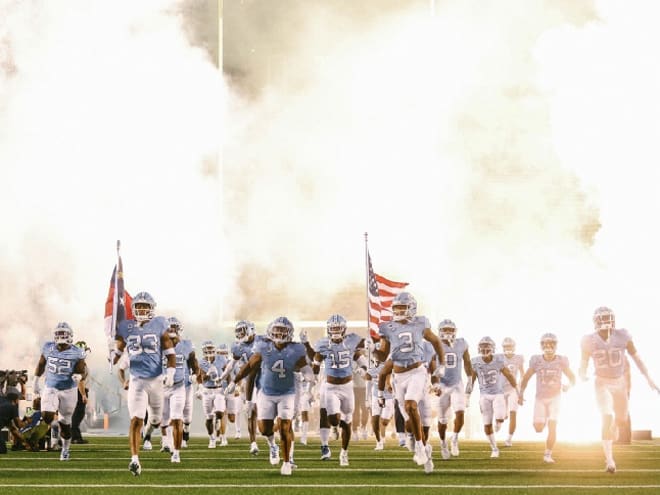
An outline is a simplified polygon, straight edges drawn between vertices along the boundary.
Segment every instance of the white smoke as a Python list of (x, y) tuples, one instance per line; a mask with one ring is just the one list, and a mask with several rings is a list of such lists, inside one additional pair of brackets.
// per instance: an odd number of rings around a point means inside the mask
[[(73, 2), (66, 10), (47, 3), (4, 2), (0, 22), (0, 178), (11, 186), (0, 200), (5, 214), (0, 260), (2, 297), (13, 310), (5, 317), (0, 346), (34, 363), (39, 343), (59, 319), (69, 319), (76, 331), (101, 345), (102, 307), (114, 258), (114, 240), (122, 238), (128, 290), (150, 290), (163, 310), (175, 313), (201, 337), (217, 331), (221, 318), (270, 319), (278, 314), (323, 321), (340, 303), (351, 320), (364, 319), (364, 232), (368, 230), (375, 271), (406, 282), (433, 323), (451, 317), (473, 347), (481, 336), (514, 337), (525, 357), (537, 352), (539, 335), (552, 330), (577, 370), (580, 337), (590, 331), (593, 308), (609, 304), (642, 350), (653, 348), (652, 315), (659, 269), (652, 261), (660, 245), (652, 223), (659, 206), (653, 189), (657, 182), (658, 66), (652, 49), (659, 41), (651, 24), (658, 8), (651, 1), (575, 3), (510, 0), (503, 2), (436, 2), (435, 17), (423, 2), (401, 2), (401, 7), (361, 14), (310, 1), (288, 6), (286, 27), (268, 30), (251, 18), (240, 18), (244, 59), (246, 95), (239, 81), (228, 94), (219, 73), (202, 50), (190, 46), (173, 2), (105, 3)], [(635, 370), (633, 401), (649, 398)], [(215, 167), (215, 152), (222, 145), (222, 174)], [(279, 2), (263, 2), (266, 18), (276, 9)], [(660, 371), (644, 351), (652, 375), (660, 379)], [(653, 420), (641, 417), (639, 427), (650, 427)], [(346, 302), (336, 294), (358, 294)]]

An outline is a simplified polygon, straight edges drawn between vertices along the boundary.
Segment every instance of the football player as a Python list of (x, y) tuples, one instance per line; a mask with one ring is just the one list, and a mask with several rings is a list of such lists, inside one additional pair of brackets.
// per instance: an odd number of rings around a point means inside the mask
[[(504, 444), (507, 448), (512, 446), (512, 438), (516, 430), (517, 412), (519, 402), (516, 389), (512, 387), (508, 381), (503, 381), (503, 390), (509, 422), (509, 427), (508, 436)], [(524, 356), (515, 353), (516, 347), (515, 341), (510, 336), (503, 339), (502, 345), (504, 358), (504, 362), (518, 382), (524, 374)]]
[(270, 465), (278, 465), (280, 460), (279, 447), (275, 444), (273, 431), (275, 418), (279, 417), (279, 432), (283, 452), (282, 475), (292, 475), (292, 465), (290, 455), (293, 442), (293, 434), (291, 426), (295, 404), (295, 383), (294, 372), (300, 371), (307, 381), (314, 381), (314, 374), (307, 362), (307, 354), (304, 344), (293, 342), (294, 326), (287, 317), (281, 316), (272, 321), (267, 328), (267, 339), (256, 342), (249, 360), (241, 368), (227, 388), (226, 393), (232, 393), (237, 383), (249, 374), (255, 368), (260, 368), (260, 392), (257, 397), (258, 426), (262, 435), (266, 436), (270, 449)]
[[(430, 342), (438, 358), (437, 376), (442, 376), (445, 364), (444, 352), (440, 341), (431, 328), (429, 320), (423, 316), (417, 316), (417, 304), (415, 298), (409, 292), (401, 292), (395, 296), (392, 303), (393, 320), (379, 324), (380, 348), (372, 350), (379, 360), (385, 361), (389, 357), (393, 364), (393, 382), (396, 396), (403, 416), (410, 423), (415, 441), (415, 451), (413, 459), (418, 465), (425, 465), (430, 461), (431, 447), (425, 442), (420, 414), (418, 408), (418, 402), (423, 399), (428, 390), (428, 372), (425, 366), (422, 342), (426, 340)], [(379, 385), (378, 397), (383, 397), (384, 391)]]
[(212, 341), (207, 340), (202, 343), (202, 358), (199, 362), (201, 372), (202, 386), (202, 402), (205, 419), (205, 425), (209, 439), (208, 449), (216, 448), (218, 438), (216, 432), (217, 425), (221, 424), (222, 417), (226, 409), (226, 400), (221, 388), (221, 374), (226, 361), (222, 361), (216, 352), (216, 346)]
[[(391, 383), (391, 374), (387, 375), (386, 383), (384, 384), (383, 403), (382, 407), (378, 400), (378, 381), (380, 373), (383, 369), (384, 363), (380, 362), (376, 357), (372, 355), (371, 367), (367, 371), (365, 376), (366, 384), (366, 402), (371, 414), (372, 428), (376, 441), (376, 445), (374, 450), (379, 451), (384, 450), (386, 429), (394, 413), (394, 398)], [(380, 345), (376, 342), (375, 346), (376, 348)]]
[[(141, 468), (139, 460), (140, 435), (143, 424), (145, 411), (148, 411), (149, 425), (145, 432), (145, 444), (152, 431), (160, 426), (163, 401), (163, 386), (173, 386), (176, 363), (174, 345), (169, 335), (167, 318), (155, 315), (156, 302), (148, 292), (140, 292), (134, 296), (131, 304), (134, 319), (120, 321), (116, 335), (116, 348), (114, 352), (113, 364), (117, 363), (126, 349), (129, 356), (130, 383), (128, 389), (128, 407), (130, 419), (129, 440), (132, 456), (128, 470), (135, 476), (141, 475)], [(166, 368), (162, 368), (163, 357), (167, 360)], [(163, 382), (163, 369), (165, 370), (165, 378)]]
[(628, 399), (625, 380), (626, 351), (653, 390), (660, 391), (649, 375), (648, 370), (638, 353), (630, 334), (626, 329), (616, 328), (614, 311), (607, 307), (598, 307), (593, 314), (594, 332), (583, 337), (581, 344), (581, 362), (579, 374), (582, 380), (587, 380), (587, 369), (590, 358), (594, 365), (596, 398), (602, 417), (602, 440), (607, 473), (615, 473), (616, 467), (612, 452), (612, 445), (615, 428), (624, 429), (628, 414)]
[[(501, 376), (505, 377), (513, 387), (517, 389), (517, 382), (506, 365), (502, 354), (495, 354), (495, 342), (488, 336), (481, 338), (478, 344), (479, 355), (471, 359), (472, 373), (466, 386), (467, 401), (472, 390), (474, 382), (478, 378), (480, 393), (480, 407), (485, 432), (491, 447), (491, 458), (499, 458), (499, 452), (496, 442), (494, 432), (499, 431), (506, 415), (506, 406), (503, 392)], [(493, 420), (496, 421), (493, 427)]]
[(326, 336), (317, 342), (315, 348), (314, 363), (318, 368), (323, 361), (325, 368), (325, 403), (321, 405), (326, 409), (327, 418), (330, 425), (339, 427), (341, 431), (341, 449), (339, 458), (340, 466), (349, 466), (348, 447), (351, 436), (351, 424), (355, 403), (353, 388), (353, 375), (352, 362), (356, 362), (362, 371), (362, 375), (366, 373), (368, 362), (364, 353), (364, 342), (363, 338), (354, 333), (347, 333), (347, 321), (341, 314), (332, 314), (326, 322)]
[(471, 360), (467, 343), (463, 337), (456, 337), (457, 329), (453, 320), (445, 319), (438, 324), (438, 334), (442, 344), (445, 355), (446, 367), (444, 376), (439, 380), (441, 393), (438, 402), (438, 431), (441, 441), (441, 454), (443, 459), (449, 459), (450, 453), (446, 439), (446, 434), (448, 419), (449, 410), (454, 410), (453, 433), (450, 444), (452, 456), (459, 456), (458, 436), (464, 424), (465, 406), (466, 406), (464, 386), (462, 376), (463, 368), (467, 377), (472, 377)]
[[(174, 345), (176, 364), (173, 385), (164, 387), (162, 426), (163, 430), (163, 447), (160, 451), (171, 451), (171, 463), (179, 463), (183, 437), (183, 425), (184, 409), (186, 401), (186, 377), (190, 375), (190, 369), (196, 369), (197, 365), (191, 340), (181, 340), (182, 325), (176, 317), (169, 317), (168, 322), (168, 333)], [(163, 366), (168, 365), (164, 359)]]
[[(73, 331), (67, 322), (59, 322), (55, 328), (53, 341), (46, 342), (42, 348), (40, 358), (35, 371), (33, 390), (35, 395), (41, 395), (41, 412), (43, 420), (46, 424), (51, 425), (57, 412), (62, 448), (60, 455), (60, 461), (68, 461), (70, 457), (71, 433), (71, 421), (78, 397), (78, 383), (84, 379), (87, 373), (84, 350), (73, 344)], [(45, 385), (42, 392), (39, 379), (46, 372)]]
[(560, 404), (561, 391), (568, 391), (569, 385), (562, 385), (562, 373), (567, 376), (572, 387), (575, 383), (575, 377), (569, 366), (568, 358), (556, 354), (558, 340), (554, 333), (546, 333), (541, 336), (540, 344), (542, 355), (533, 355), (530, 359), (529, 366), (522, 379), (518, 404), (522, 405), (524, 400), (523, 395), (529, 380), (536, 372), (536, 394), (533, 425), (537, 433), (542, 432), (547, 423), (548, 431), (546, 442), (546, 447), (543, 459), (545, 463), (554, 463), (552, 456), (552, 449), (556, 441), (556, 428)]

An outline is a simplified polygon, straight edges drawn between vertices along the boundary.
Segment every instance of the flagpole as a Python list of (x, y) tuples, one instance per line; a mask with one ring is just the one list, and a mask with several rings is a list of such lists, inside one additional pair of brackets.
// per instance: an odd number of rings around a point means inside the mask
[(113, 306), (110, 333), (111, 340), (108, 342), (109, 356), (110, 356), (109, 361), (110, 373), (112, 373), (113, 366), (112, 359), (112, 348), (113, 344), (112, 339), (114, 339), (116, 332), (118, 297), (118, 286), (120, 263), (119, 264), (120, 254), (120, 246), (121, 248), (120, 240), (116, 241), (117, 261), (115, 267), (115, 271), (113, 301)]
[[(364, 232), (365, 250), (365, 268), (366, 282), (365, 287), (366, 291), (365, 295), (366, 307), (366, 316), (367, 338), (371, 340), (370, 319), (369, 289), (369, 263), (368, 240), (368, 232)], [(367, 349), (369, 365), (371, 365), (371, 346), (367, 346)]]

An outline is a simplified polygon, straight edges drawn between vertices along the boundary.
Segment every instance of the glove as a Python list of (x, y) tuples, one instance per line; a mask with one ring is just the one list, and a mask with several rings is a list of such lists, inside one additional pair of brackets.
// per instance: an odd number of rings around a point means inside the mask
[(33, 391), (34, 395), (40, 395), (41, 389), (40, 382), (39, 378), (41, 377), (35, 375), (34, 378), (33, 387)]
[(466, 403), (466, 408), (469, 408), (470, 404), (470, 398), (471, 394), (470, 393), (466, 393), (465, 397)]
[(569, 384), (563, 384), (561, 388), (562, 390), (562, 392), (567, 392), (571, 387), (571, 385)]
[(367, 338), (365, 341), (365, 345), (369, 352), (373, 352), (375, 349), (375, 344), (371, 338)]
[(305, 344), (309, 342), (309, 338), (308, 337), (307, 332), (304, 328), (303, 330), (301, 330), (299, 334), (299, 338), (301, 343)]
[(379, 390), (377, 394), (377, 399), (378, 405), (381, 409), (385, 407), (385, 403), (384, 392)]
[(465, 390), (465, 394), (468, 396), (472, 393), (473, 389), (473, 383), (471, 379), (468, 379)]
[(444, 377), (445, 373), (445, 366), (443, 365), (438, 365), (434, 371), (432, 376), (439, 378), (440, 378)]
[(172, 387), (174, 384), (174, 376), (176, 369), (174, 368), (169, 367), (167, 368), (166, 369), (166, 373), (164, 381), (164, 385), (167, 387)]
[(75, 373), (71, 375), (72, 380), (77, 384), (78, 383), (82, 380), (82, 374), (76, 373)]
[(358, 367), (357, 370), (358, 374), (363, 378), (367, 375), (367, 371), (366, 368), (360, 367)]
[(440, 384), (441, 383), (435, 383), (431, 385), (431, 389), (434, 394), (435, 392), (435, 395), (440, 396), (442, 393), (442, 388)]
[(225, 393), (225, 395), (230, 395), (234, 392), (236, 387), (236, 383), (232, 381), (230, 382), (229, 382), (224, 391)]
[(203, 395), (202, 389), (200, 388), (198, 388), (195, 393), (195, 397), (200, 400), (202, 399)]

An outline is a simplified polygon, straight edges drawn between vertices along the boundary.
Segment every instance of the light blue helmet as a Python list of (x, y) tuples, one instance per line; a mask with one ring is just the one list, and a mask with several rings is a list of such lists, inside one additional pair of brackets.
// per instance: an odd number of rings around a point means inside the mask
[(411, 321), (416, 315), (417, 307), (417, 303), (414, 297), (408, 292), (401, 292), (394, 297), (392, 303), (393, 321)]
[(205, 340), (204, 342), (203, 340), (201, 347), (203, 356), (208, 360), (210, 360), (210, 358), (214, 357), (216, 353), (216, 347), (214, 343), (210, 340)]
[(455, 324), (452, 320), (448, 319), (443, 319), (438, 325), (438, 331), (440, 339), (446, 341), (449, 346), (453, 345), (456, 335), (456, 331), (457, 329)]
[(73, 344), (73, 330), (67, 322), (59, 322), (56, 327), (54, 331), (54, 340), (56, 344)]
[(484, 356), (488, 356), (493, 355), (495, 351), (496, 345), (493, 339), (488, 336), (485, 336), (479, 341), (478, 346), (478, 350), (480, 355)]
[(276, 343), (284, 343), (292, 341), (294, 333), (294, 327), (291, 321), (286, 316), (281, 316), (272, 321), (268, 326), (266, 333), (269, 339)]
[(327, 323), (327, 335), (332, 341), (336, 342), (340, 342), (344, 339), (347, 329), (347, 321), (342, 315), (338, 314), (333, 314), (328, 318)]
[(245, 342), (249, 341), (251, 337), (255, 334), (255, 326), (253, 322), (246, 320), (241, 320), (236, 323), (235, 328), (235, 337), (237, 342), (245, 343)]
[[(147, 292), (140, 292), (133, 297), (131, 305), (133, 316), (138, 323), (150, 321), (155, 315), (155, 311), (156, 303), (152, 296)], [(144, 305), (148, 305), (148, 308), (137, 308), (137, 304)]]
[(180, 321), (175, 317), (170, 317), (167, 319), (168, 325), (168, 333), (171, 338), (175, 337), (180, 336), (183, 331), (183, 327)]

